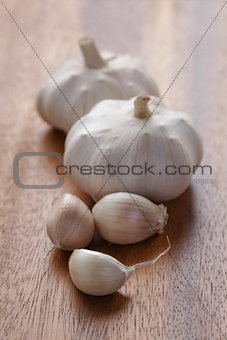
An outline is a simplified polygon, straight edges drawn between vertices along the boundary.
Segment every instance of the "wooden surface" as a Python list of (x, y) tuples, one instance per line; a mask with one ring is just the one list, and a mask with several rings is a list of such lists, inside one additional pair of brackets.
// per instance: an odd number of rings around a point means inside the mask
[[(1, 3), (0, 8), (1, 31), (0, 36), (0, 105), (1, 125), (0, 132), (1, 160), (1, 274), (1, 339), (23, 340), (100, 339), (225, 339), (226, 333), (226, 171), (227, 53), (227, 5), (222, 11), (165, 96), (164, 101), (171, 108), (188, 112), (194, 119), (204, 141), (204, 157), (202, 163), (212, 165), (213, 176), (197, 174), (188, 190), (181, 197), (167, 204), (170, 218), (166, 232), (170, 237), (172, 245), (171, 252), (152, 267), (137, 271), (120, 291), (110, 296), (100, 298), (88, 296), (79, 292), (72, 284), (67, 267), (69, 253), (56, 251), (45, 261), (41, 259), (51, 245), (45, 230), (46, 217), (53, 198), (63, 192), (76, 190), (66, 181), (64, 187), (54, 190), (23, 190), (13, 185), (12, 164), (15, 154), (24, 151), (55, 151), (63, 153), (64, 135), (51, 129), (38, 115), (35, 106), (36, 93), (48, 75), (40, 59), (51, 72), (65, 58), (78, 52), (77, 40), (84, 35), (93, 35), (99, 47), (130, 53), (142, 57), (149, 71), (158, 81), (162, 94), (164, 93), (209, 25), (224, 2), (217, 0), (185, 0), (133, 1), (89, 0), (71, 1), (5, 0), (5, 4), (41, 59), (35, 53)], [(113, 255), (126, 264), (131, 264), (152, 258), (166, 247), (165, 235), (152, 238), (137, 245), (120, 247), (101, 242), (95, 243), (91, 247)], [(22, 162), (20, 172), (24, 183), (52, 182), (55, 166), (54, 159), (48, 158), (39, 163), (34, 158)]]

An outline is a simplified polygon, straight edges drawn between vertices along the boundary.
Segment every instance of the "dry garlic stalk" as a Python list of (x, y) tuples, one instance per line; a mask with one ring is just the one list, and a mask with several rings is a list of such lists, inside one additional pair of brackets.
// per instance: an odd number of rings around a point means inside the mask
[(101, 200), (97, 202), (92, 211), (96, 226), (101, 236), (106, 240), (112, 243), (123, 244), (130, 244), (142, 241), (156, 233), (162, 233), (168, 219), (167, 209), (163, 204), (157, 205), (145, 198), (141, 196), (124, 192), (119, 193), (115, 193), (104, 196)]
[(132, 266), (126, 266), (111, 256), (98, 252), (85, 249), (75, 249), (69, 260), (69, 271), (73, 282), (78, 289), (87, 294), (98, 296), (102, 296), (114, 293), (116, 291), (122, 287), (136, 269), (151, 265), (158, 261), (158, 259), (167, 253), (170, 248), (170, 242), (167, 236), (168, 248), (153, 260), (136, 264)]

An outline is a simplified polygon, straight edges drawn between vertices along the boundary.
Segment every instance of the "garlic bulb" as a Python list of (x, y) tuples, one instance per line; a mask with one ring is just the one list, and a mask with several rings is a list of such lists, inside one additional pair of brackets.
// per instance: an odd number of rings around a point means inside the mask
[(90, 242), (94, 234), (94, 220), (92, 215), (89, 209), (84, 202), (83, 202), (77, 197), (69, 193), (65, 193), (60, 197), (55, 199), (47, 221), (47, 232), (49, 237), (54, 244), (56, 248), (60, 248), (66, 250), (73, 250), (77, 248), (81, 248), (87, 246)]
[(76, 169), (72, 169), (70, 179), (95, 200), (114, 192), (131, 192), (148, 198), (157, 202), (161, 202), (175, 198), (184, 192), (189, 185), (194, 167), (199, 165), (202, 155), (202, 145), (201, 140), (195, 129), (189, 116), (184, 113), (168, 110), (163, 103), (159, 103), (159, 98), (144, 95), (128, 100), (105, 100), (99, 103), (79, 122), (75, 123), (67, 135), (65, 147), (64, 162), (68, 167), (76, 164), (79, 168), (85, 164), (90, 167), (90, 175), (86, 176)]
[(98, 252), (85, 249), (76, 249), (69, 258), (69, 270), (72, 281), (78, 289), (87, 294), (98, 296), (102, 296), (111, 294), (120, 289), (129, 278), (135, 270), (155, 263), (158, 259), (169, 251), (170, 247), (169, 239), (167, 237), (168, 243), (168, 248), (153, 260), (141, 263), (139, 263), (129, 267), (124, 265), (111, 256)]
[(50, 78), (46, 84), (41, 89), (38, 96), (37, 103), (38, 110), (43, 119), (58, 129), (63, 130), (67, 133), (70, 128), (77, 119), (88, 113), (93, 106), (98, 102), (104, 99), (128, 99), (136, 95), (141, 92), (146, 92), (155, 95), (159, 94), (157, 86), (151, 77), (146, 72), (141, 64), (140, 60), (129, 55), (114, 54), (111, 52), (102, 51), (99, 53), (91, 38), (84, 38), (79, 41), (79, 45), (83, 55), (83, 59), (79, 57), (66, 60), (53, 74), (54, 81)]
[(123, 244), (130, 244), (142, 241), (156, 233), (162, 233), (168, 219), (167, 209), (162, 204), (156, 205), (144, 197), (135, 194), (131, 194), (124, 192), (119, 193), (115, 193), (104, 196), (101, 200), (97, 202), (92, 211), (96, 226), (101, 236), (106, 240), (112, 243)]

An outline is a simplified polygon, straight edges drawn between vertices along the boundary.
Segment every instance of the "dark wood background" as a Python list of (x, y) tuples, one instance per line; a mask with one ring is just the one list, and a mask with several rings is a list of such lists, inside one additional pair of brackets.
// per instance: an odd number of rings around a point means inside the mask
[[(204, 144), (204, 157), (202, 163), (212, 165), (213, 174), (203, 176), (199, 173), (193, 177), (192, 185), (181, 197), (167, 204), (170, 217), (166, 233), (171, 238), (172, 250), (154, 266), (136, 272), (128, 282), (119, 292), (107, 297), (90, 297), (79, 292), (72, 284), (67, 267), (69, 252), (54, 251), (45, 262), (42, 258), (51, 245), (46, 234), (45, 223), (53, 198), (63, 192), (77, 192), (67, 180), (62, 188), (54, 190), (24, 190), (14, 186), (12, 168), (13, 160), (16, 154), (23, 151), (55, 151), (63, 153), (64, 135), (51, 129), (38, 115), (35, 104), (37, 92), (48, 76), (43, 64), (51, 71), (64, 59), (78, 52), (77, 40), (84, 35), (90, 35), (94, 37), (99, 47), (132, 54), (143, 58), (148, 71), (157, 79), (163, 95), (224, 3), (218, 0), (167, 0), (133, 1), (89, 0), (71, 1), (6, 0), (0, 3), (0, 84), (1, 210), (1, 308), (1, 333), (3, 339), (21, 340), (101, 339), (224, 339), (226, 334), (226, 182), (227, 42), (227, 4), (223, 9), (165, 96), (164, 101), (170, 108), (188, 112), (194, 120), (202, 136)], [(126, 264), (130, 264), (152, 258), (165, 248), (165, 234), (135, 245), (122, 247), (107, 244), (103, 241), (96, 242), (91, 247), (113, 255)], [(20, 168), (21, 180), (25, 183), (53, 183), (55, 162), (52, 158), (39, 159), (23, 159)], [(89, 199), (79, 193), (88, 203)], [(4, 4), (13, 17), (9, 15)]]

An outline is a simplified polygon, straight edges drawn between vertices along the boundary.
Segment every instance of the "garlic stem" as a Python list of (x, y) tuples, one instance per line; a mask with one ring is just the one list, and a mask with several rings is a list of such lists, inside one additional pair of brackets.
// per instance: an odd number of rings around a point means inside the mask
[(93, 68), (95, 69), (103, 67), (107, 64), (105, 62), (102, 58), (99, 52), (94, 43), (93, 39), (89, 37), (85, 37), (79, 40), (79, 45), (81, 49), (86, 65), (89, 68)]
[(166, 238), (168, 242), (168, 246), (166, 250), (161, 253), (154, 259), (150, 261), (143, 262), (136, 264), (129, 268), (134, 268), (134, 270), (148, 266), (154, 264), (163, 256), (170, 250), (171, 246), (168, 236), (166, 236)]
[(147, 104), (150, 100), (150, 98), (148, 95), (144, 94), (137, 97), (134, 102), (134, 114), (136, 117), (141, 119), (148, 118), (152, 113), (148, 107)]

